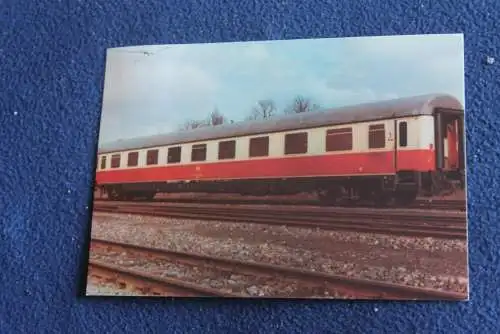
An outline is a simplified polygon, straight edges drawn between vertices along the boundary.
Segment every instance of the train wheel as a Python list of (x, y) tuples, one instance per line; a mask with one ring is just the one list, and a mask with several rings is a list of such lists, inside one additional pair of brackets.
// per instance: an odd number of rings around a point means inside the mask
[(131, 201), (135, 199), (134, 193), (128, 192), (124, 193), (122, 195), (123, 200), (127, 201)]
[(358, 204), (359, 202), (364, 203), (372, 203), (375, 201), (377, 197), (372, 189), (368, 188), (369, 189), (364, 188), (360, 188), (359, 190), (358, 188), (359, 199)]
[(321, 189), (317, 191), (316, 192), (317, 197), (320, 202), (321, 205), (329, 206), (333, 206), (338, 204), (338, 197), (336, 192), (329, 189)]
[(392, 194), (381, 192), (376, 195), (374, 199), (374, 203), (376, 207), (389, 207), (393, 203), (394, 197)]
[(154, 199), (152, 198), (154, 198), (156, 194), (155, 192), (150, 192), (152, 193), (146, 193), (145, 192), (144, 197), (146, 201), (150, 201)]
[(417, 191), (406, 191), (402, 192), (396, 192), (395, 197), (395, 199), (396, 205), (407, 206), (414, 202), (416, 199), (417, 195)]
[(122, 199), (123, 196), (122, 195), (116, 188), (112, 188), (109, 192), (109, 198), (112, 200), (118, 200)]

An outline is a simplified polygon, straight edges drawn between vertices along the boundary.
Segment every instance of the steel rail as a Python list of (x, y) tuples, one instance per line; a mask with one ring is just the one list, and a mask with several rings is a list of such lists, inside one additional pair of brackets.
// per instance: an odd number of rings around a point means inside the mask
[(378, 233), (403, 236), (430, 237), (449, 239), (467, 239), (466, 217), (448, 217), (387, 214), (383, 215), (372, 215), (357, 213), (346, 214), (336, 213), (329, 216), (323, 216), (306, 212), (280, 212), (267, 208), (249, 209), (231, 208), (205, 208), (183, 207), (165, 207), (141, 205), (95, 205), (94, 210), (98, 212), (120, 213), (146, 216), (209, 220), (210, 221), (241, 222), (274, 225), (281, 225), (310, 228), (318, 228), (337, 231), (353, 231), (369, 233)]
[[(191, 253), (174, 251), (122, 243), (94, 238), (91, 242), (91, 249), (101, 248), (130, 251), (134, 252), (144, 257), (156, 257), (200, 265), (207, 265), (247, 274), (260, 275), (297, 279), (311, 285), (327, 287), (355, 299), (386, 299), (409, 300), (463, 300), (467, 299), (467, 294), (431, 289), (419, 288), (411, 286), (391, 283), (316, 272), (295, 268), (252, 262), (246, 262), (230, 259)], [(216, 295), (217, 292), (210, 289), (204, 293)]]

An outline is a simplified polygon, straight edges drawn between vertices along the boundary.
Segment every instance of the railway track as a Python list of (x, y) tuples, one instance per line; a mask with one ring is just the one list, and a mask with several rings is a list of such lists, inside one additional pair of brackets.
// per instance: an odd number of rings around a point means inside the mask
[(428, 237), (465, 240), (467, 235), (465, 215), (457, 213), (452, 215), (446, 216), (434, 214), (423, 214), (419, 212), (410, 213), (406, 212), (395, 212), (367, 210), (341, 210), (329, 208), (325, 209), (318, 208), (305, 211), (298, 208), (260, 207), (222, 206), (203, 206), (132, 203), (109, 203), (94, 203), (94, 210), (98, 212), (133, 214), (148, 216), (194, 219), (213, 221), (240, 222), (274, 225), (282, 225), (298, 227), (317, 228), (339, 231), (351, 231), (405, 236)]
[[(278, 199), (272, 198), (268, 199), (248, 198), (201, 198), (157, 198), (149, 202), (156, 203), (185, 203), (208, 204), (232, 204), (236, 205), (240, 204), (267, 205), (305, 206), (321, 206), (318, 200), (308, 199)], [(452, 211), (466, 211), (466, 202), (463, 200), (423, 200), (421, 199), (408, 206), (398, 208), (421, 209), (439, 210)], [(356, 207), (360, 204), (348, 203), (349, 202), (338, 205), (341, 207), (349, 208), (350, 207)], [(95, 202), (106, 202), (111, 200), (104, 198), (95, 198)], [(365, 204), (358, 207), (367, 208), (374, 207), (372, 205)]]
[(216, 290), (184, 282), (177, 280), (154, 276), (144, 272), (133, 270), (96, 260), (89, 260), (89, 275), (95, 279), (102, 282), (111, 283), (122, 289), (127, 289), (140, 292), (142, 295), (157, 296), (195, 297), (205, 296), (206, 297), (237, 297), (236, 295), (224, 293)]
[[(95, 254), (125, 254), (130, 258), (156, 262), (166, 261), (172, 263), (193, 266), (199, 268), (207, 267), (218, 270), (218, 280), (226, 280), (230, 272), (250, 276), (267, 284), (271, 282), (285, 284), (286, 287), (292, 286), (295, 281), (297, 289), (293, 292), (266, 296), (271, 297), (299, 298), (315, 296), (329, 296), (335, 296), (341, 298), (374, 299), (425, 300), (465, 300), (467, 295), (459, 293), (419, 288), (410, 286), (370, 280), (356, 279), (351, 277), (332, 275), (298, 269), (253, 262), (243, 262), (230, 259), (212, 257), (196, 254), (163, 250), (97, 239), (91, 239), (91, 257)], [(91, 260), (90, 265), (90, 275), (98, 279), (116, 283), (122, 287), (134, 288), (148, 295), (179, 296), (253, 297), (243, 293), (223, 291), (191, 282), (186, 279), (182, 280), (162, 277), (141, 271), (99, 261)]]

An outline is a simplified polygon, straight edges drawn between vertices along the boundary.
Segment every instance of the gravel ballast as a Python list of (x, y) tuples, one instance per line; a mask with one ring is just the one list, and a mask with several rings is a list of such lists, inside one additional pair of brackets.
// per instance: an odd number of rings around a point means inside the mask
[(111, 283), (97, 282), (92, 280), (87, 283), (86, 292), (86, 296), (129, 296), (127, 297), (134, 296), (144, 296), (138, 292), (134, 291), (130, 291), (123, 289), (118, 288), (117, 286)]
[(92, 228), (92, 236), (97, 238), (177, 251), (189, 252), (244, 261), (254, 261), (358, 278), (372, 279), (420, 287), (436, 288), (450, 291), (467, 292), (467, 246), (466, 241), (426, 238), (403, 237), (366, 233), (325, 231), (325, 230), (254, 224), (234, 223), (151, 217), (117, 214), (94, 213)]
[(150, 274), (160, 277), (173, 278), (183, 282), (188, 282), (229, 293), (234, 293), (242, 296), (255, 297), (280, 297), (284, 298), (291, 297), (298, 298), (302, 297), (321, 298), (347, 298), (336, 291), (326, 287), (316, 285), (312, 286), (293, 279), (284, 279), (280, 277), (272, 277), (261, 275), (253, 275), (241, 273), (233, 273), (228, 270), (218, 268), (208, 265), (196, 265), (174, 261), (170, 261), (163, 259), (149, 259), (139, 258), (136, 254), (125, 252), (109, 252), (105, 253), (99, 251), (91, 255), (91, 259)]

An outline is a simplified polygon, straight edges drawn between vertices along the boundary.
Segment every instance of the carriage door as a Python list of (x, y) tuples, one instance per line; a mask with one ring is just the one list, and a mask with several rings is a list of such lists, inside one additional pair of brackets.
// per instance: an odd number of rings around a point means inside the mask
[(449, 115), (444, 114), (442, 119), (443, 123), (443, 166), (444, 170), (459, 170), (459, 121), (456, 117)]
[(386, 133), (387, 137), (387, 144), (386, 149), (388, 150), (392, 150), (392, 160), (390, 168), (394, 174), (397, 170), (398, 151), (397, 142), (398, 135), (397, 124), (397, 120), (393, 120), (395, 121), (390, 121), (386, 123), (387, 129)]
[(458, 169), (458, 164), (459, 160), (458, 153), (458, 128), (457, 123), (458, 123), (456, 119), (453, 119), (446, 123), (446, 128), (444, 133), (445, 139), (444, 145), (445, 161), (445, 169), (449, 170), (453, 170)]
[(405, 149), (408, 144), (408, 126), (406, 120), (394, 120), (394, 167), (396, 172), (402, 169), (408, 168), (408, 166), (405, 166), (405, 162), (400, 158), (404, 158), (400, 153), (400, 151)]
[(437, 168), (447, 171), (454, 170), (461, 170), (464, 166), (464, 159), (463, 154), (464, 150), (463, 139), (463, 116), (452, 111), (440, 110), (436, 116), (436, 138)]

